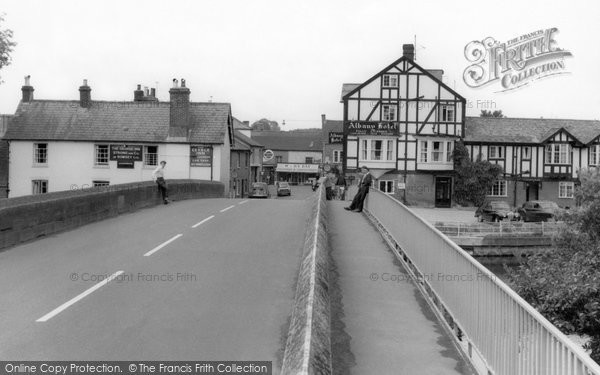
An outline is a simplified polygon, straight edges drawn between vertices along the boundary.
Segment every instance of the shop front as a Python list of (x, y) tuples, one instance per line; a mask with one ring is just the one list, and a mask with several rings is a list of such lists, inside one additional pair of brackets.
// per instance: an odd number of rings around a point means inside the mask
[(286, 181), (292, 184), (297, 185), (310, 184), (310, 178), (319, 178), (319, 164), (311, 164), (289, 163), (278, 163), (276, 167), (276, 181)]

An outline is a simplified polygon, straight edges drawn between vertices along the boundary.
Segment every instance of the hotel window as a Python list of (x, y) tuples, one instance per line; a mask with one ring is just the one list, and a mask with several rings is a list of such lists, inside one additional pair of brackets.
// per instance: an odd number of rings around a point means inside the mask
[(341, 163), (342, 161), (342, 159), (343, 151), (339, 150), (334, 150), (333, 153), (333, 163)]
[(446, 161), (448, 162), (452, 162), (452, 157), (454, 142), (446, 142), (447, 151), (446, 156)]
[(48, 180), (32, 180), (32, 193), (33, 195), (44, 194), (48, 192)]
[(499, 197), (506, 197), (507, 195), (507, 184), (506, 180), (498, 180), (494, 182), (494, 183), (488, 190), (487, 196)]
[(386, 180), (381, 180), (379, 181), (378, 182), (379, 190), (385, 193), (389, 194), (393, 194), (394, 192), (394, 181)]
[(568, 182), (562, 181), (560, 182), (559, 183), (559, 198), (573, 198), (574, 196), (574, 182)]
[(505, 154), (505, 147), (503, 146), (489, 146), (488, 160), (489, 159), (503, 159)]
[(143, 154), (144, 161), (144, 165), (149, 166), (157, 166), (158, 152), (158, 146), (144, 146), (144, 156)]
[(104, 187), (109, 186), (109, 181), (101, 180), (96, 180), (92, 181), (92, 186), (95, 187)]
[(283, 157), (281, 156), (276, 156), (275, 159), (276, 157), (276, 162), (278, 163), (282, 163), (283, 159)]
[(396, 106), (394, 105), (384, 105), (382, 106), (383, 110), (383, 121), (396, 121)]
[(426, 141), (421, 141), (420, 144), (420, 162), (423, 163), (427, 163), (428, 161), (428, 142)]
[(384, 75), (383, 78), (383, 87), (398, 87), (398, 79), (396, 75)]
[(312, 164), (313, 162), (313, 157), (306, 157), (305, 159), (305, 163), (308, 164)]
[(453, 141), (429, 141), (423, 140), (419, 142), (419, 163), (451, 163), (452, 159)]
[(453, 105), (442, 105), (441, 108), (441, 121), (450, 122), (454, 122), (455, 120), (455, 110)]
[(589, 164), (593, 166), (600, 166), (600, 144), (595, 144), (597, 145), (592, 145), (589, 150), (590, 154), (590, 159)]
[(95, 165), (108, 165), (109, 159), (109, 146), (107, 145), (95, 145)]
[(34, 164), (47, 164), (48, 160), (47, 161), (48, 155), (48, 144), (46, 143), (34, 143)]
[(393, 160), (394, 150), (394, 140), (376, 139), (362, 139), (361, 142), (361, 160), (372, 161), (389, 161)]
[(546, 146), (546, 164), (570, 164), (571, 160), (570, 159), (571, 149), (569, 144), (564, 143), (560, 144), (550, 144)]
[(524, 160), (531, 159), (531, 147), (523, 147), (522, 152), (522, 159)]

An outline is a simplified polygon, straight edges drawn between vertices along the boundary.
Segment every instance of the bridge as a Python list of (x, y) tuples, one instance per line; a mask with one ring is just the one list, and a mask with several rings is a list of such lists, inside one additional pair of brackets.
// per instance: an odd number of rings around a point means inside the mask
[(220, 198), (219, 185), (193, 181), (177, 181), (172, 184), (173, 204), (160, 205), (153, 184), (117, 185), (108, 189), (58, 193), (44, 197), (3, 201), (0, 205), (0, 278), (0, 361), (31, 360), (227, 360), (272, 361), (274, 374), (600, 374), (599, 366), (515, 293), (438, 230), (391, 197), (373, 190), (369, 196), (365, 215), (343, 211), (344, 201), (325, 201), (323, 188), (315, 192), (298, 187), (291, 198), (258, 200)]

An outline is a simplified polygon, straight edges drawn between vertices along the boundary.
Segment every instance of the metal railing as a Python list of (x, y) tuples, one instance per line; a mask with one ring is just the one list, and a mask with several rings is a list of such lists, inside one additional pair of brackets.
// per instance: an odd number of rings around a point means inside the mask
[(493, 274), (428, 222), (418, 216), (397, 200), (376, 190), (368, 196), (367, 211), (384, 235), (399, 257), (418, 281), (417, 285), (429, 298), (430, 304), (436, 308), (438, 316), (442, 317), (447, 327), (454, 332), (456, 341), (479, 370), (483, 366), (488, 374), (525, 375), (577, 375), (600, 374), (600, 367), (578, 346), (570, 340), (536, 310)]
[(495, 223), (484, 223), (446, 222), (435, 222), (434, 226), (443, 233), (452, 237), (476, 237), (489, 235), (506, 236), (518, 235), (537, 236), (551, 236), (557, 233), (564, 226), (564, 222), (540, 222), (530, 223), (510, 221), (502, 221)]

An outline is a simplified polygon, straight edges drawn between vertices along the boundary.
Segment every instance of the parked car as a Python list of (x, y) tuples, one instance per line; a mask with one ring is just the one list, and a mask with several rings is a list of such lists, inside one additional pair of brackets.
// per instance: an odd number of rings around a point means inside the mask
[(481, 206), (476, 210), (475, 215), (478, 219), (478, 221), (483, 222), (483, 221), (498, 222), (506, 219), (509, 220), (514, 220), (518, 218), (518, 214), (513, 211), (507, 202), (503, 201), (487, 201)]
[(252, 188), (250, 192), (248, 197), (251, 198), (268, 198), (270, 197), (270, 193), (267, 184), (263, 182), (256, 182), (252, 184)]
[(291, 188), (288, 182), (277, 182), (276, 185), (276, 190), (277, 196), (282, 196), (286, 195), (287, 196), (291, 196)]
[(537, 200), (535, 201), (529, 201), (524, 203), (522, 207), (518, 211), (520, 216), (523, 221), (528, 222), (536, 222), (543, 221), (556, 220), (556, 216), (561, 210), (559, 206), (555, 202), (549, 201), (541, 201)]

